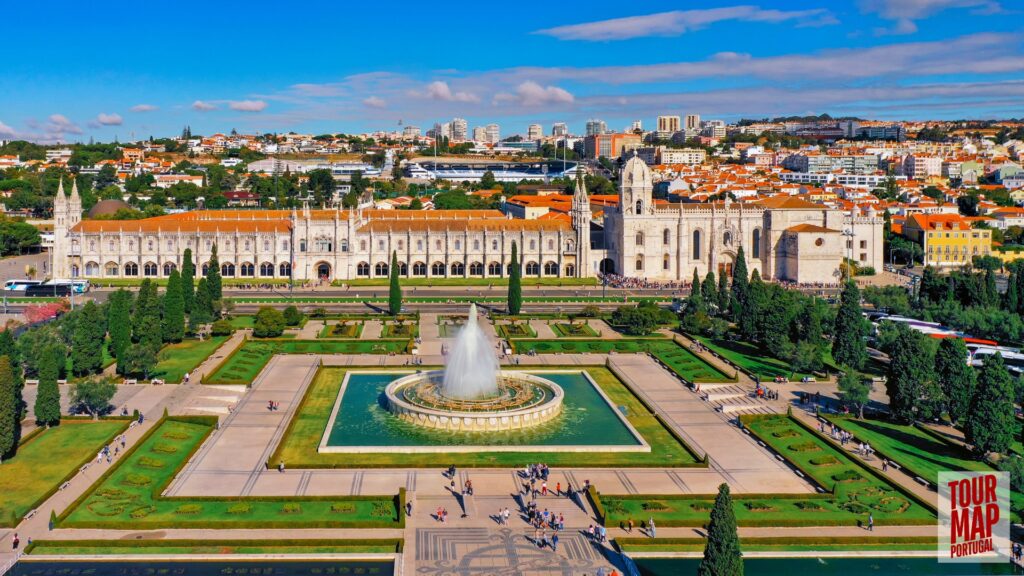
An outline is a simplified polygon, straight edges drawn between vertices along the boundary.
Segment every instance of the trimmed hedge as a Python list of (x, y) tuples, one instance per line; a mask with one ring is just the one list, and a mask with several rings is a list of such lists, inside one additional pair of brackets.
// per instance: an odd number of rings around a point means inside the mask
[(140, 548), (191, 547), (226, 546), (230, 547), (257, 546), (275, 547), (306, 546), (310, 547), (321, 546), (353, 547), (362, 546), (391, 546), (397, 554), (404, 551), (404, 538), (394, 538), (374, 539), (370, 538), (354, 539), (336, 539), (313, 538), (309, 539), (216, 539), (212, 540), (196, 539), (163, 539), (151, 540), (147, 539), (126, 541), (118, 540), (37, 540), (25, 547), (24, 552), (30, 555), (36, 548), (57, 545), (64, 547), (106, 547), (130, 544), (130, 546)]

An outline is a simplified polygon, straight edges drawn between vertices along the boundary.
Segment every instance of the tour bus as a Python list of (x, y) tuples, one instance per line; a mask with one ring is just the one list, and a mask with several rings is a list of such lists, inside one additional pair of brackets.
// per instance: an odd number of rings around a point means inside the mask
[(41, 285), (43, 281), (23, 279), (7, 280), (4, 285), (4, 290), (9, 291), (26, 291), (28, 287)]
[(71, 286), (75, 294), (82, 294), (87, 292), (91, 289), (91, 285), (89, 281), (84, 279), (76, 279), (72, 280), (66, 279), (53, 279), (48, 282), (48, 284), (59, 284)]
[(71, 283), (46, 283), (28, 287), (25, 291), (25, 297), (66, 297), (71, 296), (73, 288)]
[(999, 353), (1002, 357), (1007, 369), (1011, 374), (1018, 375), (1024, 373), (1024, 354), (1021, 354), (1019, 350), (1007, 347), (987, 347), (983, 346), (970, 351), (969, 365), (976, 367), (981, 367), (987, 357)]
[(975, 338), (969, 336), (955, 335), (951, 335), (943, 333), (935, 333), (933, 334), (929, 334), (930, 337), (937, 339), (942, 339), (956, 337), (963, 340), (969, 350), (973, 350), (979, 347), (997, 347), (999, 346), (997, 341), (985, 339)]

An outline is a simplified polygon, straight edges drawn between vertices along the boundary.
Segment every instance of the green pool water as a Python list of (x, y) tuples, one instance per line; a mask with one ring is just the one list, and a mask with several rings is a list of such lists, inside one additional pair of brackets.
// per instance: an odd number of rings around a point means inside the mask
[(384, 390), (389, 383), (405, 374), (372, 374), (350, 373), (348, 384), (343, 391), (340, 407), (335, 421), (329, 424), (328, 446), (594, 446), (635, 446), (640, 444), (615, 411), (581, 372), (566, 373), (537, 373), (562, 387), (565, 393), (562, 412), (555, 420), (527, 430), (483, 433), (467, 432), (448, 432), (422, 428), (399, 419), (387, 411)]
[[(912, 558), (792, 558), (770, 559), (747, 559), (744, 563), (744, 576), (770, 576), (799, 574), (821, 576), (901, 576), (922, 575), (945, 576), (976, 576), (1021, 574), (1020, 570), (1007, 563), (987, 564), (974, 563), (964, 564), (938, 563), (936, 559), (928, 557)], [(674, 576), (696, 574), (700, 563), (700, 559), (652, 559), (635, 559), (641, 576)]]

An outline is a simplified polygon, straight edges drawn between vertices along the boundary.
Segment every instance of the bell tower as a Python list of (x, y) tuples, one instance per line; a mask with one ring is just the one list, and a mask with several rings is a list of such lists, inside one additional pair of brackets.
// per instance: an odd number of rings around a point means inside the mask
[(581, 165), (577, 165), (576, 183), (570, 213), (573, 228), (576, 234), (576, 251), (577, 277), (588, 277), (592, 274), (590, 268), (591, 262), (591, 227), (592, 213), (589, 198), (585, 188), (585, 172)]

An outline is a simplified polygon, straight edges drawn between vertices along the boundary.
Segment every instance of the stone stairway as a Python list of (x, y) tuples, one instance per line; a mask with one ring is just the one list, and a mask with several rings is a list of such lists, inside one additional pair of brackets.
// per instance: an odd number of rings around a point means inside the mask
[(710, 404), (718, 411), (724, 414), (774, 414), (778, 412), (772, 404), (755, 398), (752, 392), (738, 384), (706, 384), (701, 386), (702, 398)]

